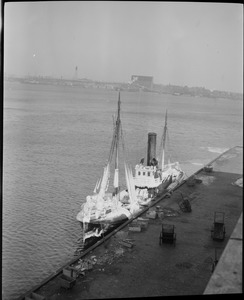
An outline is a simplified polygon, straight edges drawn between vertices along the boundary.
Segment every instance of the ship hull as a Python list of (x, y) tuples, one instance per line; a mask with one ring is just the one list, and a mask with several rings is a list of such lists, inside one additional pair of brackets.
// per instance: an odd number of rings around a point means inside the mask
[(91, 246), (114, 230), (128, 220), (128, 219), (129, 218), (124, 215), (122, 216), (117, 218), (112, 221), (107, 222), (103, 221), (104, 222), (98, 222), (100, 221), (96, 220), (86, 223), (79, 221), (81, 227), (81, 231), (83, 235), (83, 248), (85, 249)]
[[(100, 237), (93, 236), (86, 238), (84, 242), (83, 249), (85, 250), (93, 245), (97, 242), (105, 237), (121, 225), (125, 222), (127, 221), (125, 220), (124, 220), (119, 223), (120, 222), (118, 222), (114, 224), (109, 224), (105, 231), (104, 232)], [(89, 225), (92, 227), (96, 226), (97, 225), (91, 224)]]
[[(86, 223), (83, 219), (82, 210), (80, 213), (81, 215), (78, 214), (77, 218), (80, 224), (83, 236), (83, 239), (85, 248), (92, 245), (96, 242), (101, 239), (116, 228), (128, 220), (132, 218), (141, 211), (147, 206), (160, 194), (164, 191), (166, 191), (167, 187), (172, 183), (172, 175), (163, 182), (161, 184), (158, 188), (148, 189), (152, 197), (150, 199), (146, 199), (145, 203), (141, 202), (139, 208), (132, 213), (122, 213), (111, 217), (107, 216), (107, 218), (101, 219), (102, 218), (90, 220)], [(122, 208), (124, 212), (126, 211), (126, 208)]]

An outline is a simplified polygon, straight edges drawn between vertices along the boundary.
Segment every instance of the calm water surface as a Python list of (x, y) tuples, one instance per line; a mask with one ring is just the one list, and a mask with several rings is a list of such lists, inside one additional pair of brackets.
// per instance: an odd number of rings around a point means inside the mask
[[(73, 87), (6, 83), (4, 89), (3, 192), (3, 248), (2, 255), (3, 271), (3, 299), (15, 299), (39, 283), (74, 256), (81, 228), (75, 218), (85, 197), (92, 192), (97, 180), (101, 175), (108, 155), (112, 135), (113, 117), (117, 108), (118, 92), (106, 90), (92, 90)], [(230, 147), (243, 144), (243, 129), (242, 101), (219, 99), (198, 98), (147, 93), (121, 92), (122, 109), (121, 116), (129, 163), (133, 166), (146, 156), (147, 138), (148, 132), (157, 132), (159, 146), (164, 122), (165, 111), (168, 109), (169, 147), (171, 158), (180, 162), (182, 168), (189, 175)]]

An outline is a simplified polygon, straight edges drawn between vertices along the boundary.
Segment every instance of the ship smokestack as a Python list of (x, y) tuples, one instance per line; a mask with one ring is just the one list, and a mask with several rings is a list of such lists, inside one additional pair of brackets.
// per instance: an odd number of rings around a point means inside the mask
[(147, 166), (150, 166), (153, 158), (156, 158), (156, 135), (157, 137), (156, 133), (151, 132), (149, 133), (148, 134), (148, 143), (147, 160)]

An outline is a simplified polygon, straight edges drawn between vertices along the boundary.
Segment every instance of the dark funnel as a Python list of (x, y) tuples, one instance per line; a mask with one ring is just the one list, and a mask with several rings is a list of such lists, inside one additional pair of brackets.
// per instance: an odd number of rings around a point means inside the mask
[(148, 143), (147, 160), (147, 165), (150, 166), (153, 158), (156, 158), (156, 135), (157, 137), (156, 133), (151, 132), (149, 133), (148, 134)]

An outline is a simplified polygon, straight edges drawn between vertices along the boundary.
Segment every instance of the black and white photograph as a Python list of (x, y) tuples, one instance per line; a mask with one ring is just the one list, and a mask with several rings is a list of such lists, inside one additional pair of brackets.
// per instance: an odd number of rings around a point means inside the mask
[(231, 294), (242, 294), (242, 220), (243, 198), (243, 4), (230, 2), (104, 1), (2, 1), (3, 102), (2, 183), (2, 300), (62, 300), (134, 298)]

